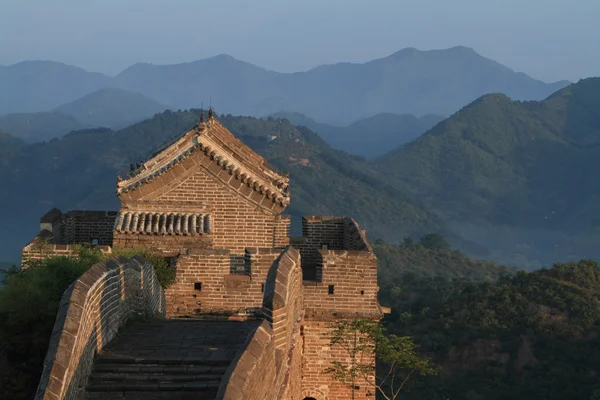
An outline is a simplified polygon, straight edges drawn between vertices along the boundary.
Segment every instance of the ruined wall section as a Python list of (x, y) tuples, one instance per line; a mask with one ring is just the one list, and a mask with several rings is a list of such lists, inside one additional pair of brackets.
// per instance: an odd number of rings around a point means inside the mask
[(231, 274), (232, 255), (228, 250), (214, 249), (191, 249), (188, 254), (183, 254), (178, 257), (177, 262), (176, 282), (165, 291), (168, 301), (168, 316), (185, 316), (210, 313), (221, 314), (253, 314), (262, 307), (264, 285), (268, 271), (281, 253), (281, 249), (265, 248), (247, 248), (243, 257), (243, 268), (244, 274)]
[(63, 295), (51, 337), (48, 352), (44, 361), (43, 371), (35, 399), (78, 399), (83, 392), (86, 381), (91, 371), (94, 355), (110, 342), (122, 325), (133, 316), (147, 317), (165, 314), (165, 297), (151, 264), (140, 257), (135, 257), (129, 260), (122, 258), (116, 258), (94, 265), (67, 289)]

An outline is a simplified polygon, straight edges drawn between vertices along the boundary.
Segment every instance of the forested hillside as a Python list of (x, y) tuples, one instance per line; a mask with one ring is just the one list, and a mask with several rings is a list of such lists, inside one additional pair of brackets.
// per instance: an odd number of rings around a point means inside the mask
[(354, 122), (347, 126), (336, 126), (317, 122), (299, 113), (279, 112), (271, 115), (275, 118), (286, 118), (293, 124), (297, 126), (305, 126), (315, 132), (333, 148), (344, 151), (350, 154), (363, 156), (367, 159), (372, 159), (381, 156), (394, 149), (415, 139), (445, 118), (438, 115), (431, 114), (418, 118), (411, 114), (400, 115), (389, 113), (382, 113)]
[(435, 211), (458, 232), (489, 247), (494, 244), (519, 249), (544, 262), (576, 256), (598, 257), (597, 245), (600, 232), (600, 182), (597, 178), (597, 161), (600, 157), (600, 118), (596, 110), (600, 105), (600, 78), (590, 78), (561, 90), (542, 102), (517, 102), (498, 94), (483, 96), (438, 125), (415, 141), (394, 151), (377, 161), (375, 165), (418, 202)]
[(421, 239), (420, 243), (407, 239), (399, 247), (380, 243), (374, 247), (380, 262), (380, 301), (394, 310), (385, 322), (392, 333), (412, 336), (422, 353), (432, 358), (440, 369), (438, 376), (416, 379), (401, 398), (412, 400), (479, 399), (492, 400), (509, 399), (590, 400), (594, 394), (600, 393), (597, 377), (600, 360), (600, 268), (596, 262), (588, 260), (554, 265), (550, 268), (528, 273), (504, 268), (488, 262), (478, 262), (430, 241)]
[[(0, 166), (0, 212), (6, 223), (0, 226), (0, 256), (6, 259), (15, 259), (22, 247), (38, 232), (38, 218), (53, 206), (63, 210), (76, 209), (118, 209), (119, 205), (115, 192), (117, 175), (128, 173), (130, 164), (145, 160), (160, 146), (185, 132), (198, 122), (200, 110), (183, 112), (164, 112), (150, 119), (118, 131), (95, 129), (72, 132), (61, 139), (29, 145), (7, 165)], [(348, 215), (356, 218), (373, 238), (384, 237), (397, 241), (405, 235), (434, 231), (447, 232), (441, 220), (406, 197), (402, 192), (387, 184), (385, 178), (374, 172), (363, 159), (333, 150), (315, 134), (306, 128), (296, 128), (285, 120), (262, 120), (246, 117), (220, 116), (221, 122), (245, 142), (268, 159), (276, 168), (290, 173), (291, 180), (292, 202), (289, 212), (297, 217), (303, 214), (330, 215)]]

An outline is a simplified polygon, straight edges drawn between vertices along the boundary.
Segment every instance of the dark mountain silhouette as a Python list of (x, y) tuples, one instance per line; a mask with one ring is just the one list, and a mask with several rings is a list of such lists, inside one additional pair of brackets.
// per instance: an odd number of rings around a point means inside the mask
[(278, 73), (223, 55), (187, 63), (172, 65), (135, 64), (113, 78), (57, 63), (45, 62), (25, 62), (0, 69), (0, 92), (9, 94), (0, 105), (0, 114), (15, 112), (46, 111), (101, 88), (114, 87), (140, 93), (170, 107), (185, 109), (212, 102), (218, 112), (240, 115), (265, 116), (285, 109), (299, 112), (315, 120), (336, 125), (346, 125), (379, 113), (412, 114), (419, 116), (430, 114), (449, 115), (485, 93), (499, 92), (519, 100), (540, 100), (569, 83), (563, 82), (548, 84), (519, 73), (481, 56), (471, 49), (463, 47), (456, 47), (444, 50), (421, 51), (414, 49), (405, 49), (387, 57), (360, 64), (342, 63), (321, 66), (305, 72), (289, 73)]

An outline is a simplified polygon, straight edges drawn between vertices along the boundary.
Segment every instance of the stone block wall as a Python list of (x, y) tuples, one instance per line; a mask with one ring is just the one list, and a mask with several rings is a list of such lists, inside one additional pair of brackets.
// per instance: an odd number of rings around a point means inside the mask
[(103, 348), (115, 335), (121, 326), (130, 318), (134, 316), (146, 317), (165, 314), (165, 297), (151, 264), (140, 257), (135, 257), (129, 260), (122, 258), (116, 258), (94, 265), (67, 289), (63, 295), (50, 341), (41, 378), (35, 400), (79, 399), (91, 370), (95, 353)]
[(238, 256), (231, 254), (228, 250), (210, 249), (192, 249), (186, 254), (181, 254), (177, 260), (176, 282), (167, 289), (168, 308), (167, 313), (170, 317), (210, 313), (226, 314), (247, 313), (253, 313), (262, 307), (264, 284), (269, 270), (283, 249), (263, 248), (247, 248), (243, 260), (245, 274), (231, 274), (231, 268), (232, 262), (238, 262)]

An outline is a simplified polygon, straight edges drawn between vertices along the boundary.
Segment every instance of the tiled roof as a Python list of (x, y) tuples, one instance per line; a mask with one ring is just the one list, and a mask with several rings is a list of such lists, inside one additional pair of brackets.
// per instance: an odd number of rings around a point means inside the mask
[(289, 204), (290, 197), (288, 192), (289, 178), (280, 174), (269, 168), (267, 161), (244, 144), (214, 118), (210, 118), (184, 134), (181, 138), (147, 161), (142, 165), (138, 174), (128, 179), (118, 182), (117, 191), (119, 195), (135, 189), (161, 175), (196, 151), (202, 151), (213, 160), (223, 169), (228, 171), (247, 185), (261, 192), (262, 194), (285, 207)]

